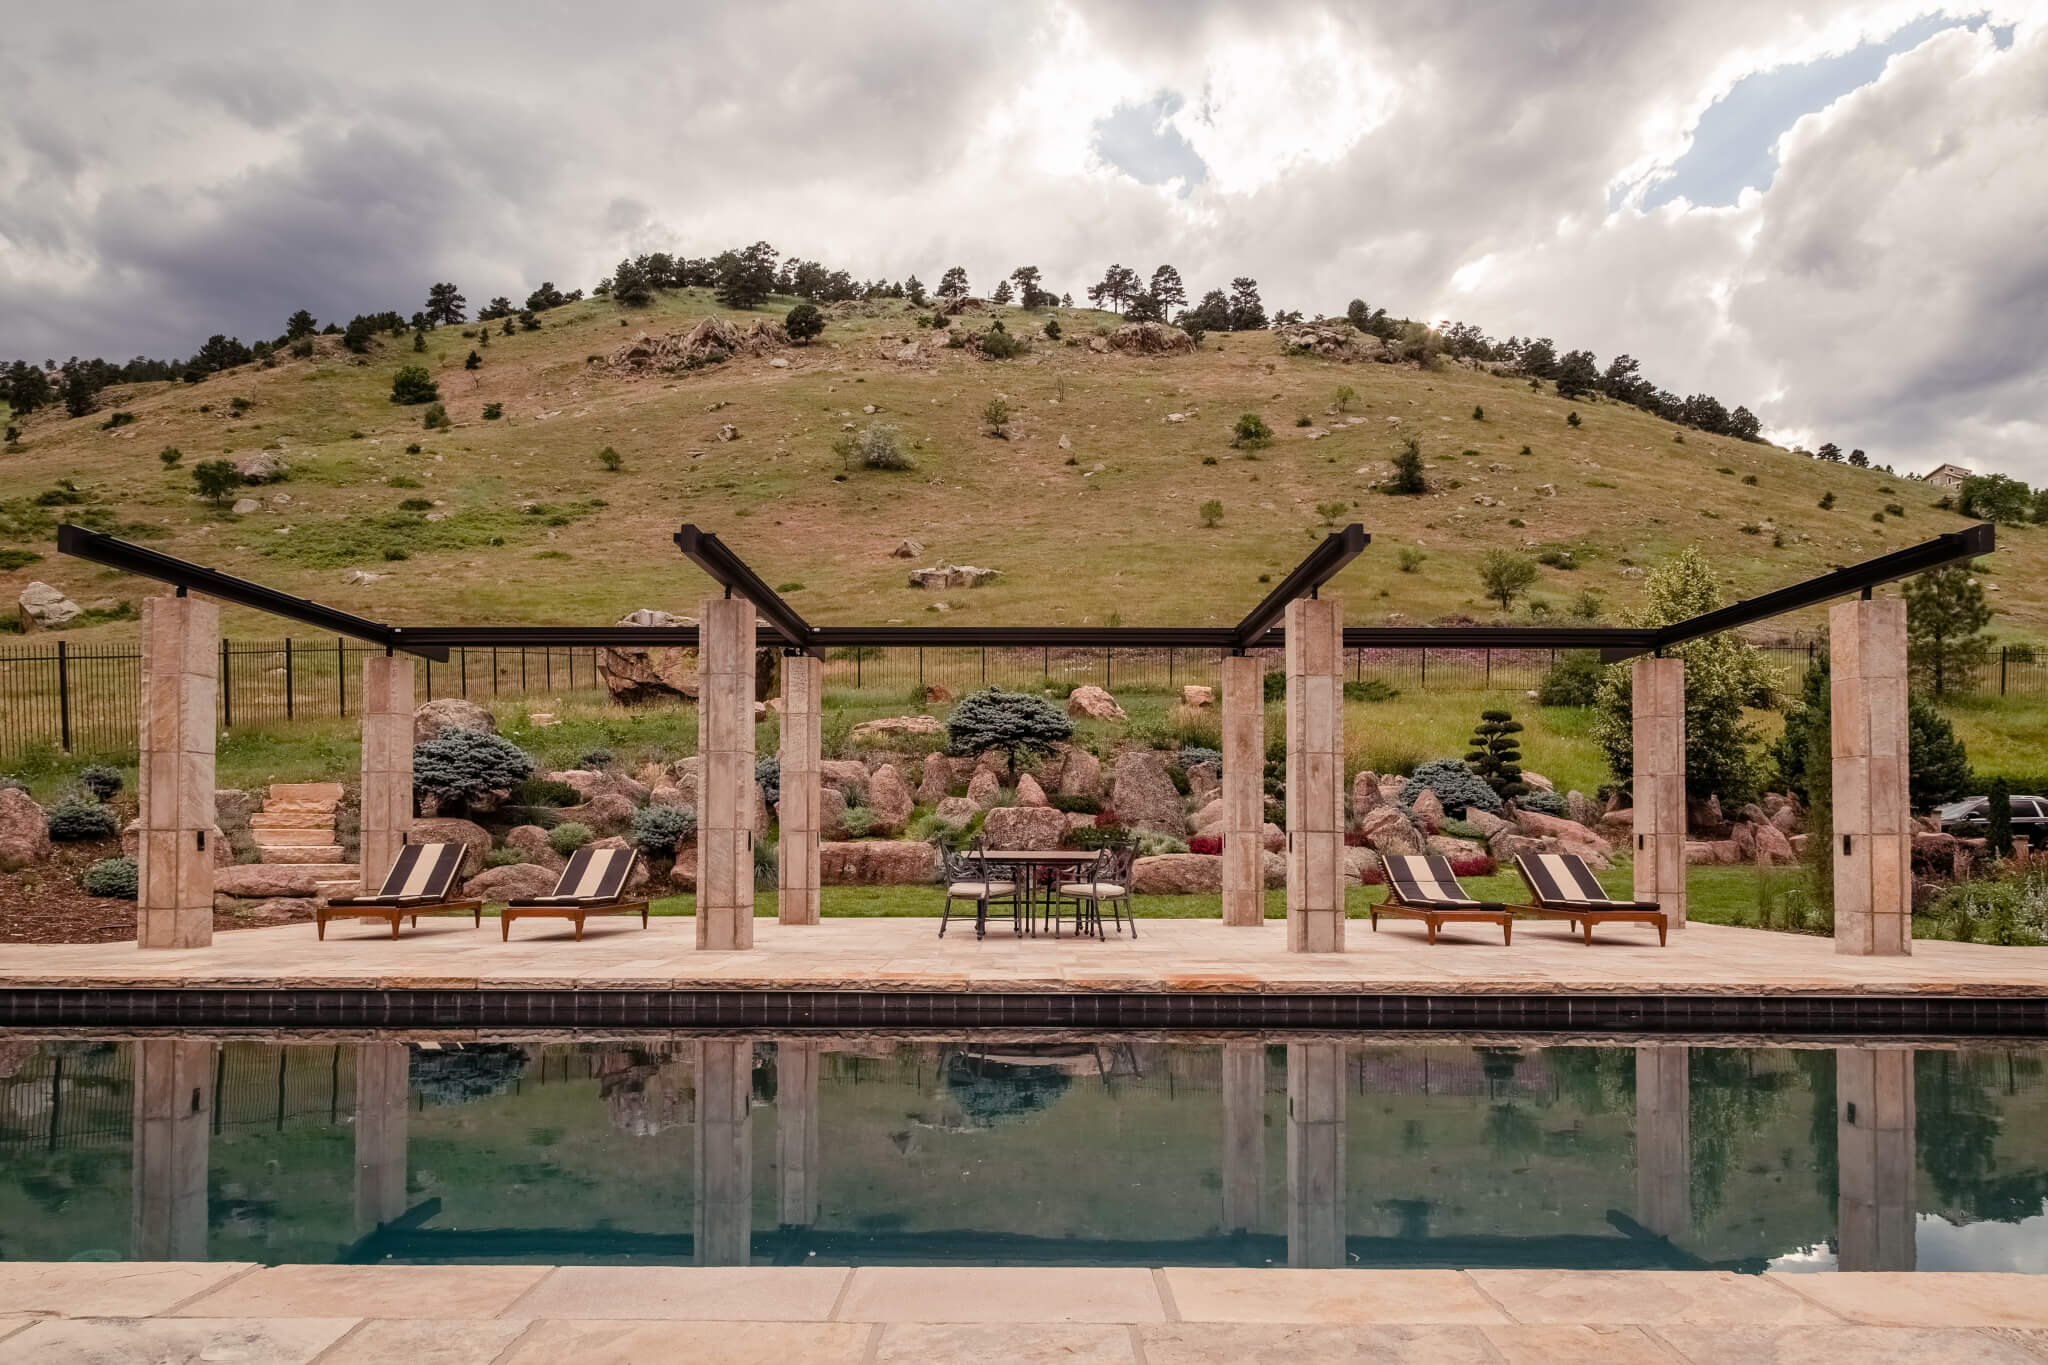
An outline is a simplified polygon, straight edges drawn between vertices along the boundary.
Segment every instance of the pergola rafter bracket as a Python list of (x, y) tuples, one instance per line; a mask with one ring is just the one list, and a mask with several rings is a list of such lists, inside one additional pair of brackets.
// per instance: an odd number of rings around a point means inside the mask
[(1275, 587), (1231, 632), (1232, 647), (1244, 648), (1264, 637), (1293, 601), (1304, 596), (1313, 597), (1321, 586), (1363, 552), (1370, 540), (1360, 524), (1353, 523), (1330, 535)]

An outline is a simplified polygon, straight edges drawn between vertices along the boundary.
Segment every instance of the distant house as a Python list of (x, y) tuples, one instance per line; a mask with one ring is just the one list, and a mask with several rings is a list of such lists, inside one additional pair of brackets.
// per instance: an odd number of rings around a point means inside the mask
[(1951, 491), (1959, 490), (1964, 480), (1973, 476), (1973, 471), (1965, 467), (1950, 463), (1944, 463), (1928, 473), (1924, 479), (1930, 484)]

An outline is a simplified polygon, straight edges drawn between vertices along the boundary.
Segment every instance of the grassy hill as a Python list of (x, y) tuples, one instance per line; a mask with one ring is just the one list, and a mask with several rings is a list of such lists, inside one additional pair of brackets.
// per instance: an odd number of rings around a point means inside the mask
[[(22, 422), (24, 451), (0, 457), (0, 539), (46, 558), (0, 574), (7, 605), (32, 577), (56, 583), (81, 603), (141, 596), (144, 584), (54, 556), (52, 527), (66, 516), (142, 537), (160, 549), (381, 619), (420, 623), (606, 623), (639, 606), (691, 612), (706, 583), (668, 540), (684, 520), (715, 529), (814, 622), (1227, 624), (1324, 533), (1330, 503), (1373, 533), (1373, 547), (1336, 582), (1352, 624), (1491, 617), (1474, 569), (1486, 549), (1567, 550), (1578, 568), (1545, 567), (1532, 596), (1558, 614), (1590, 589), (1611, 621), (1640, 598), (1642, 569), (1689, 542), (1702, 545), (1740, 597), (1966, 525), (1916, 482), (1675, 428), (1639, 411), (1448, 363), (1434, 370), (1288, 355), (1270, 332), (1213, 336), (1192, 357), (1098, 355), (1086, 343), (1113, 315), (1057, 309), (1065, 337), (1004, 363), (937, 348), (901, 302), (833, 320), (817, 344), (670, 376), (628, 377), (603, 361), (643, 329), (659, 337), (722, 310), (694, 289), (632, 311), (595, 299), (542, 314), (542, 331), (492, 338), (474, 372), (462, 364), (476, 341), (445, 327), (415, 356), (409, 337), (382, 339), (362, 358), (321, 337), (316, 354), (182, 382), (115, 388), (86, 419), (46, 410)], [(2006, 530), (1992, 565), (1999, 634), (2034, 637), (2048, 621), (2047, 531)], [(290, 461), (290, 481), (246, 493), (290, 502), (238, 517), (195, 496), (192, 466), (267, 448)], [(993, 586), (933, 594), (910, 588), (892, 549), (907, 536), (938, 558), (1003, 570)], [(845, 428), (891, 423), (917, 463), (911, 472), (847, 471), (833, 447)], [(394, 371), (415, 362), (430, 367), (455, 427), (424, 431), (421, 408), (388, 401)], [(1420, 441), (1434, 491), (1418, 499), (1372, 491), (1406, 437)], [(1232, 449), (1232, 424), (1246, 411), (1262, 413), (1276, 439), (1258, 453)], [(1012, 409), (1008, 440), (987, 435), (983, 408), (1000, 394)], [(277, 634), (276, 624), (236, 610), (224, 622), (232, 634)], [(1046, 315), (1000, 309), (1011, 332), (1037, 336)], [(1198, 509), (1212, 498), (1224, 505), (1220, 526), (1204, 529)], [(385, 576), (365, 586), (342, 583), (357, 567)], [(616, 474), (597, 461), (606, 446), (625, 457)], [(1397, 568), (1403, 548), (1425, 556), (1411, 573)], [(915, 362), (895, 359), (907, 341), (925, 341)], [(1356, 390), (1345, 414), (1333, 411), (1340, 385)], [(183, 452), (173, 470), (157, 458), (165, 445)], [(779, 320), (790, 299), (749, 316)]]

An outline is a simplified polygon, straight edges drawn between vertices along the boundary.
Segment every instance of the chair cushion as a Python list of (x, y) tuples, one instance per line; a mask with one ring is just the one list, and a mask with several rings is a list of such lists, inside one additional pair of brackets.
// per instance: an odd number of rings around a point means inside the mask
[(1127, 895), (1126, 889), (1118, 884), (1107, 882), (1092, 883), (1084, 882), (1062, 883), (1058, 888), (1059, 895), (1080, 898), (1118, 898)]
[(956, 882), (948, 885), (948, 897), (981, 899), (1012, 895), (1016, 889), (1015, 884), (1008, 882), (995, 881), (991, 882)]

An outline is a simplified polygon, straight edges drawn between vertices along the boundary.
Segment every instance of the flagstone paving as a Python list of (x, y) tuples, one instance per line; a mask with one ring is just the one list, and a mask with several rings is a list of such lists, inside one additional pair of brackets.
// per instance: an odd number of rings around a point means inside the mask
[[(342, 1365), (399, 1359), (430, 1365), (705, 1362), (1050, 1362), (1155, 1365), (1278, 1360), (1607, 1365), (1723, 1365), (1853, 1359), (1883, 1365), (2045, 1365), (2048, 1351), (2048, 1281), (2027, 1275), (1875, 1273), (1740, 1276), (1719, 1272), (1651, 1272), (1070, 1268), (290, 1267), (0, 1263), (0, 1360), (59, 1362), (232, 1360), (247, 1365)], [(620, 1275), (617, 1293), (600, 1280)]]

